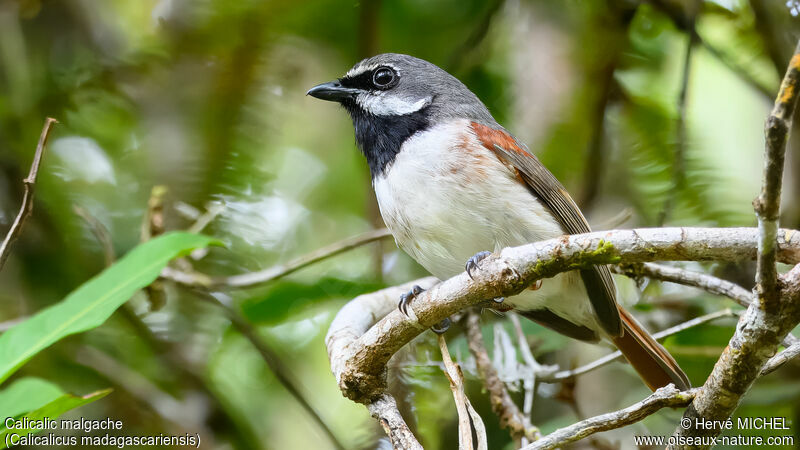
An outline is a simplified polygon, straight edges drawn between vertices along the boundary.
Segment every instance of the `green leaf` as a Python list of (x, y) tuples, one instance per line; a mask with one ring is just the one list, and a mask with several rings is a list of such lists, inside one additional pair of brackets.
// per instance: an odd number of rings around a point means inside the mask
[(171, 259), (185, 254), (195, 249), (219, 242), (209, 237), (182, 232), (171, 232), (137, 246), (120, 260), (76, 289), (62, 301), (43, 310), (0, 335), (0, 384), (37, 353), (66, 336), (91, 329), (100, 325), (138, 290), (152, 283)]
[[(71, 394), (65, 394), (37, 409), (17, 418), (17, 420), (28, 419), (31, 421), (39, 421), (46, 418), (54, 420), (64, 413), (68, 411), (103, 398), (113, 390), (111, 389), (105, 389), (88, 394), (84, 396), (78, 396)], [(7, 441), (6, 436), (10, 434), (14, 434), (22, 436), (32, 433), (36, 433), (43, 430), (27, 426), (15, 427), (12, 429), (5, 428), (5, 420), (0, 427), (0, 449), (7, 448), (7, 442), (15, 443), (15, 440)], [(58, 425), (54, 430), (61, 429)]]
[(0, 419), (17, 416), (39, 408), (49, 403), (64, 394), (62, 390), (54, 384), (42, 379), (33, 377), (18, 379), (5, 389), (0, 392)]
[(285, 281), (276, 285), (268, 290), (265, 294), (243, 301), (241, 305), (242, 312), (252, 323), (271, 324), (283, 321), (294, 313), (298, 312), (310, 305), (331, 298), (352, 298), (364, 293), (370, 292), (386, 287), (382, 283), (349, 280), (332, 277), (325, 277), (313, 283), (307, 283), (292, 281)]

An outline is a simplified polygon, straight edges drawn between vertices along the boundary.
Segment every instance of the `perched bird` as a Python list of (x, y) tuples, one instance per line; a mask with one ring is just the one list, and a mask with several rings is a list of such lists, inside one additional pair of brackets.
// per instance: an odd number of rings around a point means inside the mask
[[(357, 145), (367, 160), (381, 214), (398, 245), (433, 275), (444, 280), (466, 270), (470, 277), (489, 252), (565, 235), (590, 232), (588, 222), (562, 185), (525, 146), (496, 122), (484, 104), (460, 81), (432, 63), (407, 55), (386, 53), (363, 60), (350, 69), (343, 78), (313, 87), (306, 93), (316, 98), (340, 103), (352, 118)], [(607, 266), (596, 266), (590, 269), (564, 273), (506, 299), (502, 305), (544, 326), (577, 340), (595, 342), (605, 337), (615, 344), (652, 390), (673, 382), (680, 390), (689, 388), (689, 380), (669, 353), (617, 302), (614, 282)], [(399, 308), (405, 312), (421, 289), (417, 287), (401, 299)]]

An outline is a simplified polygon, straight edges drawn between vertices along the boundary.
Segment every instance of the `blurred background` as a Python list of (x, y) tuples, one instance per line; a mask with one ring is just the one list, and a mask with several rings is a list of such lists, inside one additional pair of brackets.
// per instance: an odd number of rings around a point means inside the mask
[[(264, 0), (0, 0), (0, 233), (5, 233), (19, 208), (23, 184), (44, 118), (58, 118), (40, 173), (34, 213), (0, 276), (0, 330), (60, 299), (153, 232), (145, 216), (157, 214), (166, 230), (196, 228), (227, 243), (193, 259), (195, 269), (218, 276), (261, 270), (381, 225), (366, 164), (355, 146), (350, 120), (340, 107), (304, 96), (309, 87), (342, 75), (359, 59), (388, 50), (425, 58), (456, 75), (486, 103), (497, 120), (523, 140), (571, 191), (595, 229), (672, 225), (755, 226), (751, 202), (760, 187), (764, 122), (800, 31), (798, 0), (637, 1), (459, 0), (308, 1)], [(382, 431), (363, 406), (342, 398), (329, 368), (323, 337), (337, 310), (353, 296), (427, 275), (389, 239), (339, 255), (270, 283), (218, 296), (246, 325), (232, 323), (228, 311), (166, 281), (133, 298), (101, 328), (63, 340), (28, 363), (16, 376), (42, 376), (79, 395), (112, 386), (114, 393), (67, 416), (124, 420), (124, 435), (199, 433), (206, 449), (265, 449), (336, 448), (321, 421), (344, 449), (388, 448)], [(431, 332), (393, 360), (390, 379), (405, 414), (427, 449), (456, 449), (456, 413)], [(545, 433), (583, 418), (631, 404), (649, 392), (627, 365), (615, 363), (565, 384), (538, 384), (532, 419)], [(654, 331), (733, 304), (692, 289), (618, 278), (624, 301)], [(800, 442), (800, 364), (793, 362), (758, 382), (737, 413), (742, 416), (791, 417), (795, 442)], [(702, 384), (733, 331), (733, 318), (684, 331), (665, 342), (696, 385)], [(484, 336), (497, 367), (521, 405), (526, 374), (513, 328), (503, 318), (484, 312)], [(608, 352), (606, 348), (578, 343), (524, 322), (529, 344), (539, 362), (573, 368)], [(451, 349), (466, 371), (468, 394), (486, 422), (491, 449), (514, 448), (507, 432), (500, 429), (478, 380), (459, 325), (447, 333)], [(585, 440), (578, 447), (628, 448), (631, 434), (671, 434), (680, 412), (664, 410), (641, 423)], [(800, 141), (793, 139), (789, 147), (782, 226), (800, 228)], [(684, 265), (752, 286), (754, 268), (749, 265)]]

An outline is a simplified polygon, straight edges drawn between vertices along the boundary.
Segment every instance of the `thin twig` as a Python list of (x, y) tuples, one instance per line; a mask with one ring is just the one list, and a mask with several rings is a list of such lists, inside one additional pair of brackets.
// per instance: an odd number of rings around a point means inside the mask
[[(767, 98), (772, 99), (773, 92), (757, 81), (749, 71), (744, 67), (733, 61), (722, 51), (717, 48), (711, 43), (705, 39), (694, 29), (696, 43), (703, 46), (709, 53), (730, 70), (743, 81), (759, 92)], [(688, 27), (687, 23), (689, 19), (682, 8), (677, 3), (660, 0), (650, 0), (650, 3), (662, 12), (666, 14), (677, 28), (685, 31)]]
[(799, 356), (800, 356), (800, 343), (795, 342), (770, 359), (761, 371), (761, 377), (774, 371), (789, 361)]
[(695, 30), (696, 17), (699, 7), (698, 0), (690, 0), (690, 7), (693, 11), (689, 14), (687, 26), (687, 41), (684, 58), (681, 83), (676, 108), (677, 112), (676, 129), (676, 138), (674, 155), (672, 179), (673, 185), (669, 191), (658, 220), (658, 225), (662, 226), (672, 212), (679, 192), (684, 188), (685, 181), (687, 137), (686, 126), (686, 103), (691, 70), (691, 62), (697, 34)]
[(73, 205), (73, 211), (86, 222), (95, 237), (103, 250), (105, 267), (110, 266), (114, 262), (116, 258), (112, 239), (108, 230), (103, 224), (86, 209), (77, 205)]
[(235, 329), (250, 342), (260, 355), (273, 374), (287, 391), (304, 409), (324, 432), (332, 444), (338, 449), (345, 449), (335, 435), (322, 418), (320, 413), (315, 407), (311, 405), (295, 384), (296, 377), (288, 372), (288, 368), (284, 366), (276, 352), (264, 341), (252, 325), (235, 311), (211, 293), (197, 289), (191, 290), (201, 298), (219, 307), (223, 310)]
[[(566, 380), (589, 372), (622, 358), (622, 353), (618, 350), (611, 353), (584, 365), (574, 369), (555, 372), (544, 372), (538, 375), (539, 381), (550, 382), (554, 382)], [(728, 308), (708, 314), (689, 320), (652, 335), (655, 339), (660, 340), (678, 333), (685, 330), (720, 318), (731, 317), (736, 317), (737, 313)]]
[[(531, 423), (533, 401), (535, 396), (537, 380), (537, 374), (543, 370), (543, 366), (538, 363), (534, 357), (531, 351), (517, 314), (511, 311), (508, 316), (515, 330), (521, 354), (530, 373), (523, 382), (524, 391), (523, 408), (522, 412), (524, 421), (523, 423)], [(534, 440), (527, 437), (520, 440), (521, 447)], [(540, 437), (538, 428), (536, 431), (536, 438)]]
[[(444, 371), (449, 381), (449, 385), (452, 392), (456, 406), (459, 423), (458, 427), (459, 433), (459, 450), (471, 450), (474, 448), (472, 438), (472, 433), (473, 429), (471, 416), (468, 405), (468, 400), (465, 393), (463, 381), (463, 375), (459, 366), (452, 360), (443, 334), (438, 334), (437, 339), (445, 369)], [(480, 428), (484, 439), (486, 435), (482, 420), (477, 416), (478, 422), (476, 425), (476, 430)], [(486, 442), (477, 444), (479, 448), (486, 448)]]
[(367, 407), (372, 417), (378, 420), (392, 443), (393, 450), (423, 450), (423, 448), (411, 431), (405, 422), (397, 406), (396, 401), (391, 395), (384, 393), (368, 403)]
[[(800, 321), (800, 265), (796, 265), (792, 270), (782, 276), (780, 281), (782, 298), (779, 304), (780, 310), (776, 312), (765, 311), (759, 302), (753, 302), (742, 315), (728, 344), (723, 350), (711, 373), (693, 401), (692, 406), (684, 411), (682, 422), (690, 427), (678, 427), (670, 441), (681, 442), (691, 441), (699, 443), (688, 448), (708, 448), (712, 439), (720, 434), (723, 430), (700, 426), (697, 419), (725, 421), (731, 416), (759, 376), (771, 357), (790, 332)], [(687, 448), (686, 446), (670, 446), (670, 448)]]
[(464, 321), (468, 346), (475, 359), (477, 370), (485, 388), (488, 392), (492, 409), (499, 419), (501, 428), (508, 428), (513, 439), (519, 442), (523, 437), (531, 441), (540, 437), (538, 428), (532, 425), (521, 412), (510, 396), (503, 382), (500, 378), (489, 357), (483, 341), (483, 337), (480, 327), (480, 317), (476, 311), (469, 311)]
[(654, 263), (644, 263), (612, 267), (612, 271), (634, 278), (644, 276), (650, 278), (698, 288), (713, 294), (727, 297), (744, 307), (748, 307), (752, 300), (752, 293), (737, 284), (707, 274)]
[(657, 390), (645, 399), (619, 411), (604, 414), (580, 421), (567, 427), (559, 429), (526, 447), (521, 450), (541, 450), (557, 448), (585, 438), (593, 434), (626, 426), (639, 421), (666, 407), (683, 407), (689, 404), (695, 396), (697, 389), (681, 392), (674, 385), (670, 384)]
[[(649, 262), (656, 260), (741, 261), (755, 258), (758, 232), (755, 228), (695, 228), (685, 227), (603, 231), (567, 236), (505, 249), (484, 259), (479, 270), (470, 278), (465, 272), (442, 282), (419, 295), (412, 304), (407, 317), (396, 309), (397, 297), (390, 299), (381, 294), (379, 300), (368, 295), (359, 297), (348, 303), (346, 320), (378, 324), (362, 332), (343, 349), (328, 346), (332, 369), (346, 397), (363, 402), (385, 390), (384, 370), (390, 357), (423, 331), (451, 315), (491, 298), (512, 296), (541, 279), (554, 276), (559, 273), (602, 264)], [(782, 262), (800, 263), (800, 233), (790, 230), (779, 230), (779, 255)], [(387, 303), (379, 308), (385, 315), (374, 315), (369, 311), (360, 312), (360, 305), (379, 301)], [(348, 326), (335, 320), (336, 329)]]
[(12, 225), (0, 246), (0, 269), (1, 271), (10, 253), (10, 248), (18, 238), (26, 221), (32, 213), (35, 185), (44, 152), (52, 125), (58, 121), (53, 118), (46, 118), (35, 152), (28, 176), (23, 180), (24, 192), (21, 207)]
[(758, 220), (759, 234), (756, 280), (756, 288), (762, 308), (768, 311), (776, 310), (779, 297), (777, 281), (778, 277), (776, 265), (778, 218), (780, 213), (781, 188), (786, 145), (792, 122), (792, 116), (797, 104), (800, 78), (800, 41), (789, 64), (771, 113), (767, 120), (765, 130), (766, 137), (764, 169), (761, 192), (753, 203)]
[(388, 238), (392, 236), (388, 229), (383, 229), (372, 230), (316, 250), (286, 263), (273, 266), (264, 270), (225, 277), (214, 277), (197, 272), (186, 272), (166, 267), (161, 274), (163, 278), (188, 287), (221, 288), (234, 288), (239, 289), (252, 287), (270, 282), (288, 275), (296, 271), (331, 257), (375, 241)]

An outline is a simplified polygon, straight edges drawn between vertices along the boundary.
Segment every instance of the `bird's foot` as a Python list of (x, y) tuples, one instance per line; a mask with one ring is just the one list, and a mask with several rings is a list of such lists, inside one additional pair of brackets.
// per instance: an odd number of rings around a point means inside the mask
[[(410, 291), (401, 295), (398, 305), (398, 309), (405, 315), (415, 321), (417, 320), (412, 309), (409, 315), (409, 309), (412, 301), (425, 291), (419, 285), (414, 285)], [(446, 318), (430, 328), (431, 330), (438, 334), (442, 334), (450, 328), (451, 322), (449, 318)]]
[(543, 281), (544, 280), (538, 280), (528, 287), (529, 290), (533, 290), (534, 291), (538, 290), (542, 287)]
[(420, 286), (414, 285), (410, 291), (400, 296), (400, 300), (398, 304), (398, 308), (404, 315), (409, 316), (408, 309), (412, 301), (424, 291)]
[(471, 279), (474, 279), (472, 273), (473, 270), (479, 269), (479, 264), (482, 260), (492, 254), (488, 251), (482, 251), (477, 253), (466, 261), (465, 268), (466, 272)]
[(448, 318), (446, 318), (437, 324), (431, 327), (431, 330), (437, 334), (441, 334), (440, 335), (444, 333), (449, 329), (451, 324), (451, 320)]

